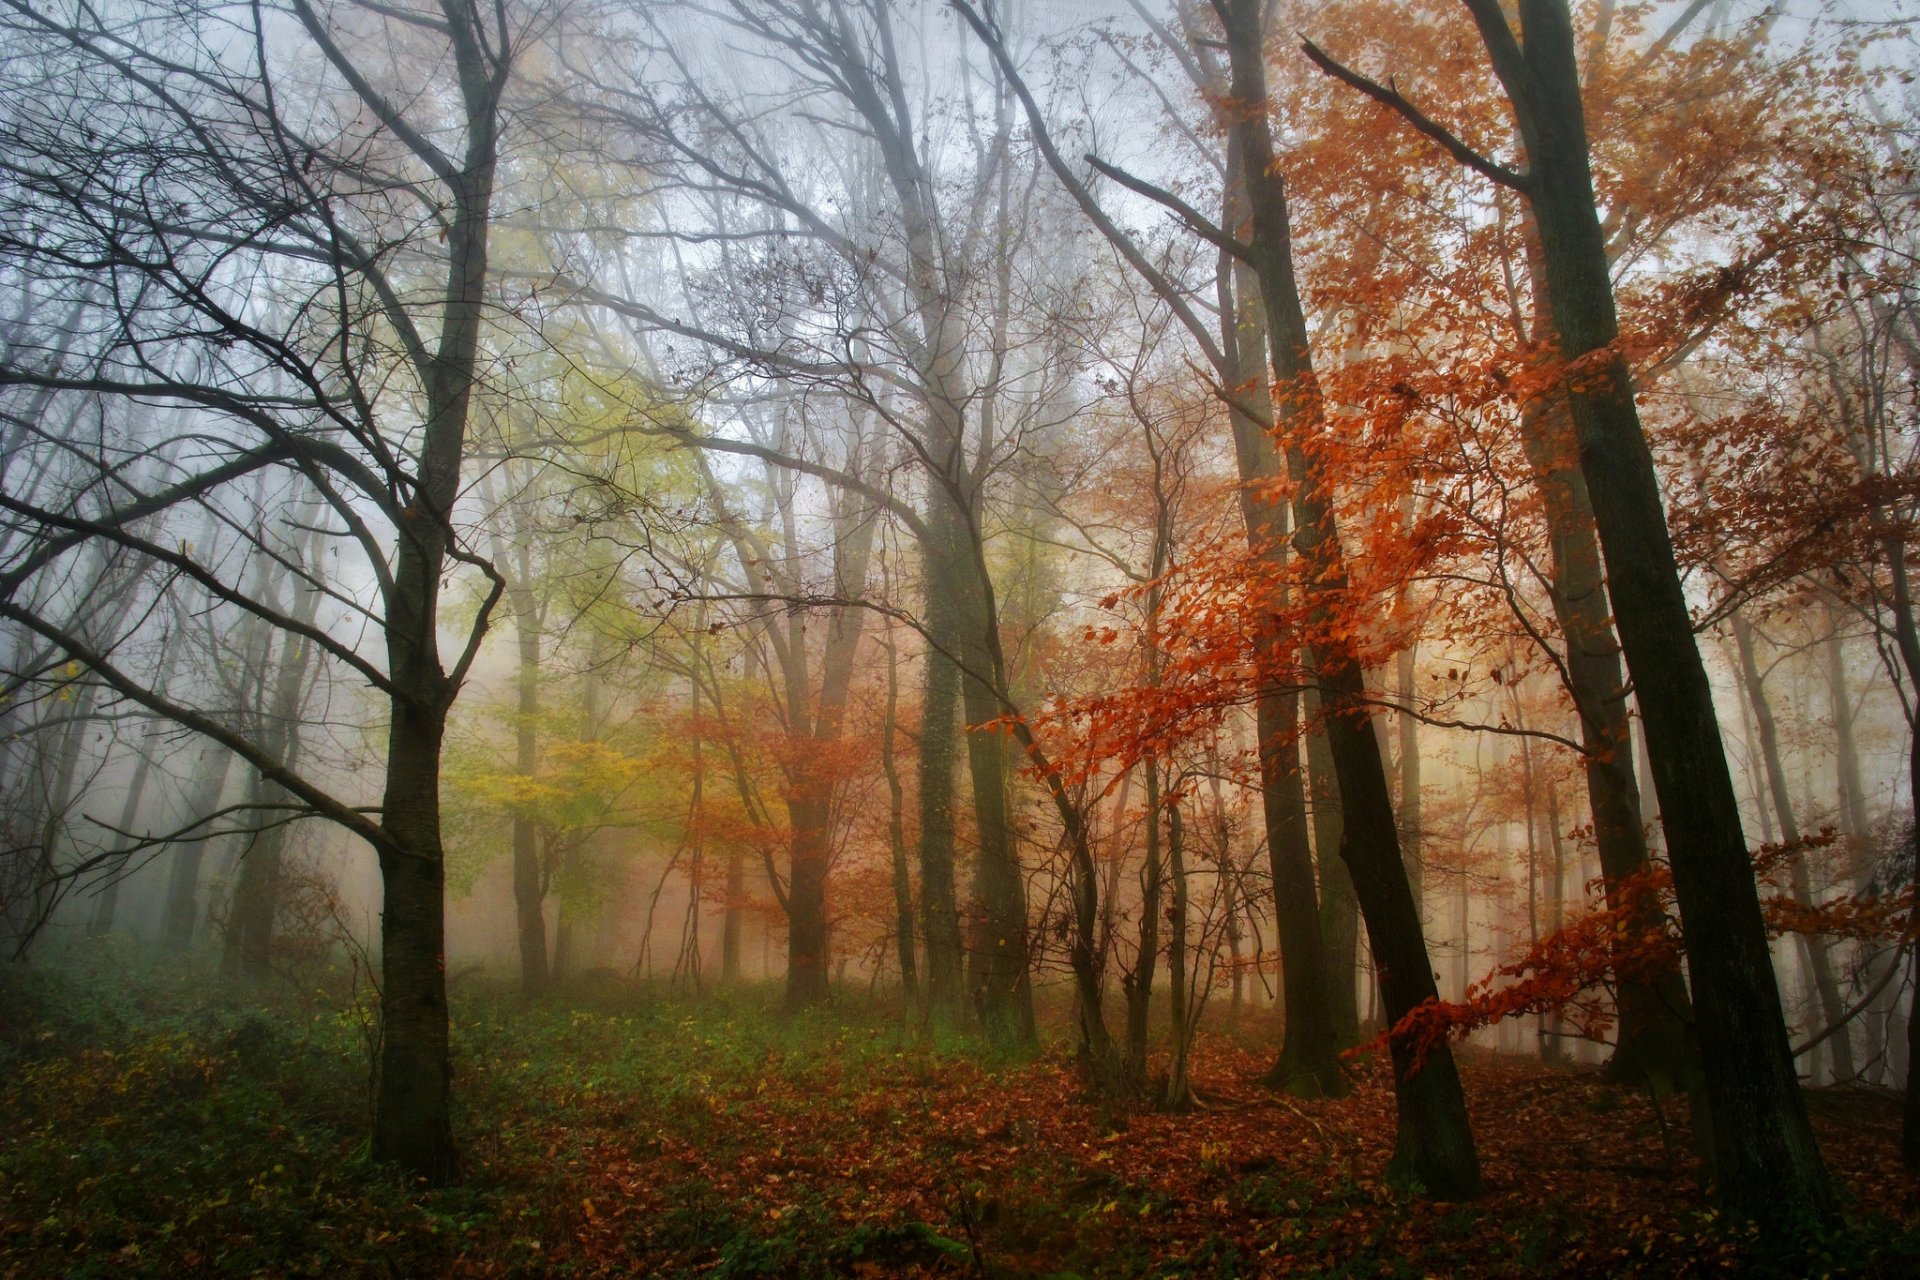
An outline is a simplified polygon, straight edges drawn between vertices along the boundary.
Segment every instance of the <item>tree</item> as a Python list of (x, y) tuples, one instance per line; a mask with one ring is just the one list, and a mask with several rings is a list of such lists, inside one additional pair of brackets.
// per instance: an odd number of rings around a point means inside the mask
[[(9, 270), (43, 296), (83, 308), (74, 325), (13, 346), (0, 373), (0, 391), (176, 406), (187, 416), (160, 476), (121, 479), (115, 458), (162, 444), (142, 437), (107, 442), (95, 467), (57, 437), (29, 430), (30, 448), (67, 479), (60, 493), (9, 488), (7, 512), (29, 538), (14, 541), (0, 592), (0, 617), (70, 655), (111, 696), (176, 721), (231, 750), (298, 807), (343, 826), (377, 851), (382, 875), (382, 1033), (372, 1152), (434, 1182), (452, 1177), (439, 771), (444, 726), (501, 589), (497, 577), (451, 666), (441, 658), (442, 581), (455, 572), (490, 573), (456, 525), (482, 336), (493, 310), (487, 256), (507, 93), (534, 22), (511, 7), (467, 4), (330, 6), (292, 0), (289, 25), (262, 11), (144, 5), (106, 15), (82, 4), (51, 10), (21, 2), (6, 5), (8, 93), (22, 107), (6, 120), (0, 246)], [(366, 687), (385, 703), (387, 750), (376, 804), (290, 764), (218, 707), (158, 688), (128, 643), (131, 632), (89, 638), (33, 605), (24, 588), (88, 545), (108, 546), (261, 622)], [(325, 510), (328, 571), (299, 570), (300, 588), (328, 602), (312, 623), (246, 590), (235, 568), (250, 557), (284, 558), (276, 517), (295, 498)], [(194, 505), (214, 514), (227, 536), (199, 548), (147, 534), (141, 520)], [(234, 488), (254, 476), (268, 477), (266, 506), (249, 510)], [(353, 637), (356, 622), (370, 623), (378, 646), (364, 651)]]
[[(1325, 468), (1326, 422), (1314, 379), (1307, 328), (1293, 269), (1288, 211), (1282, 180), (1276, 171), (1264, 57), (1265, 5), (1222, 1), (1213, 6), (1225, 36), (1232, 110), (1225, 112), (1228, 138), (1246, 186), (1250, 233), (1244, 241), (1215, 226), (1175, 196), (1134, 179), (1126, 184), (1170, 206), (1190, 229), (1252, 265), (1259, 281), (1276, 406), (1276, 428), (1285, 444), (1293, 528), (1291, 539), (1309, 589), (1304, 634), (1308, 670), (1323, 700), (1329, 742), (1341, 790), (1344, 858), (1353, 877), (1391, 1015), (1395, 1019), (1435, 995), (1420, 920), (1407, 878), (1377, 737), (1359, 664), (1334, 602), (1346, 595), (1346, 566)], [(1436, 1057), (1416, 1072), (1411, 1054), (1395, 1048), (1395, 1078), (1400, 1124), (1391, 1171), (1444, 1199), (1477, 1194), (1479, 1171), (1457, 1073), (1449, 1055)], [(956, 0), (956, 6), (991, 49), (1037, 125), (1040, 116), (994, 32), (980, 15)], [(1046, 156), (1097, 226), (1113, 226), (1050, 144)], [(1122, 236), (1109, 237), (1149, 282), (1162, 278)], [(1175, 311), (1192, 315), (1176, 289), (1155, 285)]]
[(1608, 592), (1642, 714), (1686, 932), (1719, 1193), (1730, 1211), (1763, 1220), (1790, 1203), (1821, 1219), (1833, 1212), (1832, 1192), (1798, 1090), (1735, 795), (1667, 524), (1664, 505), (1622, 352), (1606, 246), (1594, 195), (1572, 20), (1564, 0), (1521, 0), (1518, 35), (1495, 0), (1464, 0), (1514, 112), (1528, 164), (1524, 173), (1487, 159), (1392, 90), (1320, 57), (1323, 68), (1397, 112), (1481, 175), (1523, 193), (1534, 213), (1580, 456), (1608, 574)]

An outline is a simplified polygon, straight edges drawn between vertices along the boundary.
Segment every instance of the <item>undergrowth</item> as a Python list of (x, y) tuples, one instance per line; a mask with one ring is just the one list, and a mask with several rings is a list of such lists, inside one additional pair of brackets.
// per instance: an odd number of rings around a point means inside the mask
[[(1674, 1274), (1899, 1275), (1920, 1271), (1920, 1247), (1899, 1213), (1859, 1211), (1844, 1229), (1782, 1249), (1718, 1222), (1685, 1187), (1517, 1178), (1501, 1192), (1498, 1150), (1488, 1152), (1496, 1190), (1478, 1205), (1434, 1206), (1377, 1183), (1371, 1175), (1392, 1102), (1375, 1079), (1351, 1103), (1294, 1105), (1250, 1088), (1261, 1058), (1220, 1051), (1218, 1104), (1192, 1116), (1114, 1115), (1083, 1096), (1065, 1046), (1032, 1061), (993, 1059), (967, 1037), (928, 1035), (883, 1006), (848, 1006), (782, 1017), (772, 992), (745, 991), (692, 1000), (628, 989), (527, 1003), (507, 988), (465, 982), (453, 1004), (460, 1185), (431, 1191), (366, 1160), (369, 1052), (361, 1010), (339, 989), (225, 994), (203, 973), (144, 964), (110, 971), (9, 971), (0, 981), (0, 1277), (347, 1276), (1125, 1276)], [(1531, 1067), (1528, 1086), (1575, 1135), (1613, 1123), (1589, 1082)], [(1643, 1123), (1622, 1118), (1619, 1141), (1642, 1141)]]

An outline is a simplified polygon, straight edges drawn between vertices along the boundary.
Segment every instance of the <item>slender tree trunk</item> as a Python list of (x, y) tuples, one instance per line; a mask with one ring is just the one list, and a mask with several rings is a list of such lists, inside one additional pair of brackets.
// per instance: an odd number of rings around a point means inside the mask
[(1846, 673), (1845, 650), (1838, 612), (1829, 599), (1826, 609), (1830, 630), (1824, 645), (1831, 718), (1835, 734), (1837, 809), (1841, 834), (1851, 843), (1865, 835), (1870, 827), (1858, 747), (1854, 730), (1854, 713)]
[[(111, 933), (115, 924), (121, 885), (125, 877), (124, 861), (122, 866), (110, 869), (109, 877), (99, 896), (88, 930), (90, 936), (99, 937)], [(152, 749), (142, 749), (128, 788), (128, 792), (116, 825), (120, 831), (132, 831), (140, 810), (152, 769)]]
[[(1782, 838), (1791, 845), (1802, 837), (1789, 795), (1774, 717), (1757, 662), (1752, 625), (1736, 610), (1731, 620), (1745, 696), (1751, 707), (1766, 776)], [(1825, 938), (1801, 934), (1798, 941), (1827, 1027), (1840, 1022), (1846, 1007)], [(1834, 1077), (1845, 1082), (1857, 1075), (1848, 1031), (1844, 1027), (1824, 1041), (1824, 1047), (1831, 1053)], [(1789, 888), (1800, 907), (1813, 906), (1810, 879), (1803, 850), (1793, 854)]]
[[(1342, 595), (1346, 580), (1338, 530), (1320, 464), (1308, 452), (1326, 426), (1310, 359), (1308, 332), (1293, 272), (1288, 208), (1275, 158), (1267, 106), (1263, 0), (1228, 0), (1222, 6), (1235, 106), (1229, 132), (1245, 176), (1253, 234), (1250, 255), (1260, 278), (1273, 374), (1276, 383), (1293, 495), (1294, 545), (1322, 599)], [(1351, 652), (1324, 642), (1311, 653), (1312, 670), (1327, 709), (1327, 733), (1342, 797), (1343, 852), (1367, 926), (1390, 1022), (1437, 996), (1418, 910), (1406, 874), (1375, 721), (1368, 711), (1362, 671)], [(1389, 1173), (1443, 1199), (1476, 1195), (1480, 1189), (1479, 1167), (1454, 1058), (1442, 1044), (1415, 1070), (1411, 1048), (1397, 1038), (1392, 1045), (1399, 1128)], [(1326, 605), (1315, 603), (1316, 621), (1324, 621)]]
[(1162, 887), (1165, 879), (1161, 843), (1162, 803), (1159, 760), (1150, 754), (1139, 762), (1145, 778), (1145, 863), (1141, 872), (1141, 897), (1137, 960), (1125, 983), (1126, 1005), (1126, 1065), (1130, 1085), (1139, 1090), (1147, 1080), (1150, 1008), (1160, 946), (1159, 925), (1162, 912)]
[[(530, 780), (538, 768), (538, 719), (540, 711), (540, 661), (541, 629), (539, 605), (531, 584), (530, 532), (525, 528), (526, 516), (516, 503), (512, 516), (516, 541), (513, 572), (507, 595), (514, 619), (517, 660), (515, 739), (516, 745), (515, 772)], [(545, 991), (550, 979), (544, 907), (548, 885), (539, 854), (539, 834), (529, 815), (516, 811), (512, 821), (512, 868), (522, 990), (531, 996)], [(496, 563), (506, 562), (505, 550), (496, 538)]]
[[(180, 843), (173, 849), (163, 919), (163, 937), (166, 947), (183, 951), (192, 945), (199, 919), (198, 889), (209, 839), (203, 837)], [(186, 815), (189, 820), (202, 818), (218, 809), (235, 756), (223, 748), (209, 742), (200, 750), (195, 768), (198, 784), (188, 802)]]
[(1184, 819), (1179, 796), (1170, 797), (1167, 806), (1169, 867), (1171, 879), (1169, 966), (1171, 1040), (1169, 1078), (1161, 1103), (1165, 1109), (1183, 1112), (1193, 1104), (1188, 1068), (1196, 1017), (1189, 976), (1189, 892)]
[[(1240, 389), (1228, 408), (1241, 487), (1241, 511), (1251, 552), (1267, 566), (1276, 583), (1276, 598), (1256, 624), (1255, 643), (1262, 667), (1255, 707), (1263, 818), (1266, 825), (1285, 998), (1282, 1051), (1265, 1078), (1271, 1086), (1304, 1095), (1342, 1096), (1348, 1088), (1336, 1054), (1339, 1040), (1338, 1001), (1321, 931), (1301, 757), (1299, 699), (1296, 677), (1298, 645), (1285, 630), (1289, 605), (1285, 584), (1290, 547), (1287, 508), (1260, 492), (1286, 473), (1272, 434), (1274, 407), (1261, 349), (1267, 327), (1258, 273), (1223, 256), (1218, 271), (1223, 351), (1231, 381)], [(1230, 150), (1223, 212), (1229, 226), (1242, 224), (1249, 212), (1240, 148)]]
[(723, 986), (737, 986), (742, 980), (742, 957), (746, 864), (745, 854), (736, 848), (728, 853), (725, 875), (726, 902), (722, 920), (721, 962), (721, 982)]
[(898, 718), (898, 654), (890, 634), (886, 639), (887, 663), (887, 688), (881, 750), (882, 765), (889, 796), (888, 829), (895, 908), (895, 941), (904, 997), (910, 1007), (920, 1001), (916, 954), (912, 886), (909, 871), (904, 826), (904, 793), (895, 756)]

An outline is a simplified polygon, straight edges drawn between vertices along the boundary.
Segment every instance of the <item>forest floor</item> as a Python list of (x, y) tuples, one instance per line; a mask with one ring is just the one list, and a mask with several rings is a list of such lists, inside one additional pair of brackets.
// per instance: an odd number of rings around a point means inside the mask
[(0, 1280), (48, 1276), (1123, 1276), (1920, 1275), (1920, 1181), (1898, 1167), (1898, 1099), (1875, 1090), (1812, 1093), (1823, 1149), (1850, 1197), (1847, 1226), (1783, 1253), (1708, 1212), (1691, 1173), (1682, 1107), (1669, 1104), (1667, 1141), (1650, 1099), (1606, 1085), (1595, 1072), (1469, 1053), (1462, 1066), (1486, 1176), (1487, 1194), (1470, 1204), (1435, 1204), (1380, 1182), (1393, 1134), (1393, 1098), (1379, 1067), (1362, 1065), (1351, 1098), (1304, 1103), (1258, 1086), (1268, 1055), (1222, 1034), (1205, 1039), (1193, 1072), (1205, 1103), (1189, 1113), (1117, 1112), (1087, 1099), (1065, 1048), (1025, 1061), (996, 1061), (970, 1042), (919, 1034), (878, 1008), (846, 1007), (794, 1019), (773, 1014), (771, 993), (694, 1001), (607, 988), (538, 1005), (470, 988), (454, 1000), (460, 1186), (429, 1192), (364, 1162), (369, 1052), (363, 1008), (317, 995), (262, 1005), (182, 996), (156, 979), (15, 972), (0, 979)]

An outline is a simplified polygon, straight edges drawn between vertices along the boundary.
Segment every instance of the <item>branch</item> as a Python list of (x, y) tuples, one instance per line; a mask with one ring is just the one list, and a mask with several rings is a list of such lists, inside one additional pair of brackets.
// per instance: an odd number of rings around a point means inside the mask
[(103, 683), (127, 699), (224, 746), (258, 770), (263, 780), (274, 783), (313, 807), (315, 811), (365, 840), (382, 856), (425, 857), (400, 843), (380, 825), (355, 808), (334, 798), (244, 736), (226, 727), (209, 714), (175, 702), (122, 672), (88, 642), (28, 610), (0, 598), (0, 617), (12, 620), (57, 645), (97, 675)]
[(1440, 124), (1423, 113), (1390, 85), (1384, 86), (1336, 62), (1309, 40), (1302, 40), (1302, 52), (1322, 71), (1398, 113), (1418, 131), (1437, 142), (1459, 162), (1497, 183), (1523, 193), (1530, 192), (1533, 185), (1531, 177), (1502, 165), (1484, 156)]
[(1197, 210), (1167, 190), (1109, 164), (1090, 153), (1085, 157), (1088, 164), (1099, 173), (1165, 207), (1179, 216), (1189, 229), (1221, 250), (1243, 261), (1251, 261), (1249, 246), (1218, 227)]

